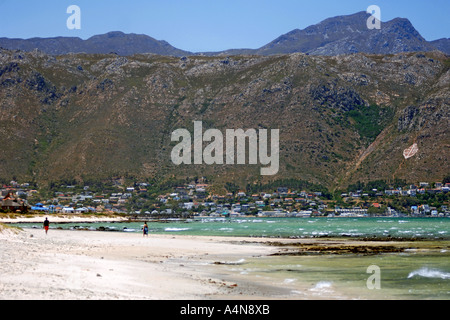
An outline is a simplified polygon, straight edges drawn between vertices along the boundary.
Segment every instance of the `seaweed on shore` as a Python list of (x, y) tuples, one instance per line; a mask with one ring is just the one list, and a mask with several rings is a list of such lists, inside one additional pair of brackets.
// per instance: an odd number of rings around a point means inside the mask
[(348, 242), (344, 241), (312, 242), (300, 242), (296, 243), (290, 242), (272, 242), (268, 245), (279, 247), (280, 251), (270, 255), (275, 256), (292, 256), (333, 254), (331, 255), (350, 254), (373, 255), (387, 253), (400, 253), (408, 251), (435, 251), (450, 250), (450, 241), (437, 242), (428, 240), (424, 241), (385, 241), (384, 243), (364, 241)]
[(331, 254), (354, 254), (373, 255), (383, 253), (395, 253), (404, 252), (406, 248), (394, 246), (380, 246), (342, 245), (316, 245), (318, 244), (311, 245), (307, 244), (295, 249), (296, 250), (285, 249), (281, 251), (270, 255), (273, 256), (293, 256), (308, 255)]

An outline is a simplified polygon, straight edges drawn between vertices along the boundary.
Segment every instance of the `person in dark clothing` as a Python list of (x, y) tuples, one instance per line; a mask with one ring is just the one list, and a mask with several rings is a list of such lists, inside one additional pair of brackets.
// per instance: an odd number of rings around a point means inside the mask
[(48, 218), (46, 218), (43, 225), (44, 227), (45, 232), (46, 234), (48, 233), (49, 225), (50, 224)]
[(149, 228), (148, 227), (147, 222), (145, 222), (143, 228), (143, 236), (147, 236), (148, 238), (148, 232)]

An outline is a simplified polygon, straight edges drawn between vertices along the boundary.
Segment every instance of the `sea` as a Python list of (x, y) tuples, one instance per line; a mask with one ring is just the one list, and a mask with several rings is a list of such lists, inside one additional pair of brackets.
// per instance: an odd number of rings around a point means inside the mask
[[(151, 220), (147, 221), (151, 234), (165, 234), (243, 237), (256, 237), (302, 239), (321, 238), (338, 239), (404, 241), (413, 243), (412, 248), (399, 252), (389, 252), (374, 254), (324, 254), (247, 257), (214, 267), (223, 277), (240, 278), (246, 281), (253, 281), (289, 292), (289, 299), (312, 299), (429, 300), (450, 300), (450, 217), (424, 218), (400, 217), (370, 217), (352, 218), (330, 217), (304, 218), (270, 218), (248, 217), (246, 218), (221, 218), (171, 219), (156, 222)], [(101, 230), (107, 232), (119, 232), (142, 233), (143, 221), (142, 222), (51, 224), (51, 228), (94, 230)], [(16, 224), (24, 228), (42, 228), (42, 224)]]
[[(362, 238), (373, 238), (428, 239), (450, 240), (450, 217), (437, 218), (385, 217), (369, 217), (347, 218), (341, 217), (287, 218), (261, 218), (257, 217), (241, 218), (205, 218), (183, 219), (147, 220), (151, 233), (160, 234), (199, 235), (210, 236), (289, 238), (343, 237)], [(116, 232), (142, 232), (144, 221), (137, 222), (125, 222), (67, 223), (51, 224), (51, 228), (87, 230), (96, 230)], [(26, 228), (41, 228), (43, 223), (23, 223), (15, 225)]]

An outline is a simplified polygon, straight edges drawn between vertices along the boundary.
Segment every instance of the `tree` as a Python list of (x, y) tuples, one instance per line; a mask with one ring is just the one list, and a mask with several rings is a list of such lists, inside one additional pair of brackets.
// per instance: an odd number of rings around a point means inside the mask
[(443, 182), (444, 184), (449, 183), (450, 183), (450, 175), (448, 175), (443, 178)]
[(233, 183), (228, 182), (226, 183), (225, 184), (225, 189), (229, 192), (233, 194), (234, 194), (240, 190), (239, 186)]
[(386, 208), (381, 206), (379, 207), (373, 207), (373, 206), (369, 208), (367, 213), (370, 215), (376, 215), (385, 213), (386, 209)]

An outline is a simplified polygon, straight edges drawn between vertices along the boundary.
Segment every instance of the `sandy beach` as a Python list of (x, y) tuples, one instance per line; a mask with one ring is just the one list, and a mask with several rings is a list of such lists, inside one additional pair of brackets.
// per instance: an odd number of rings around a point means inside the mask
[(282, 297), (284, 290), (260, 286), (231, 282), (220, 277), (214, 269), (252, 256), (267, 255), (275, 252), (276, 248), (256, 243), (243, 244), (236, 238), (151, 235), (145, 238), (140, 234), (86, 231), (50, 230), (46, 235), (43, 229), (31, 229), (17, 230), (8, 228), (0, 233), (0, 275), (0, 299), (20, 300), (25, 299), (63, 299), (93, 299), (97, 300), (112, 299), (155, 299), (176, 300), (199, 299), (262, 299)]

